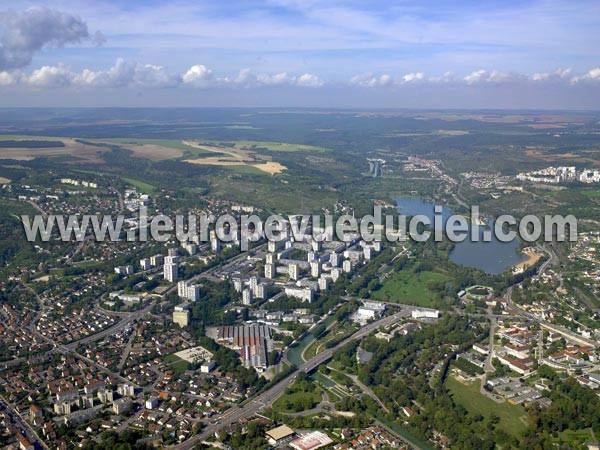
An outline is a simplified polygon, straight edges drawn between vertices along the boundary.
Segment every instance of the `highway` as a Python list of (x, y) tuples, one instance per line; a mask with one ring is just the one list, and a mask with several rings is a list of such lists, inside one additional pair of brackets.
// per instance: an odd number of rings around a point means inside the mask
[(375, 331), (378, 327), (391, 325), (401, 319), (410, 316), (411, 310), (407, 309), (395, 314), (370, 323), (363, 327), (355, 333), (347, 338), (336, 346), (317, 355), (303, 364), (283, 379), (267, 390), (240, 406), (235, 406), (225, 413), (217, 424), (207, 427), (204, 431), (181, 443), (170, 447), (171, 449), (184, 450), (189, 450), (199, 443), (206, 439), (214, 433), (245, 418), (253, 417), (257, 412), (264, 408), (269, 406), (284, 393), (285, 389), (293, 383), (298, 373), (301, 371), (308, 373), (313, 371), (320, 365), (330, 360), (334, 353), (348, 343), (362, 338)]

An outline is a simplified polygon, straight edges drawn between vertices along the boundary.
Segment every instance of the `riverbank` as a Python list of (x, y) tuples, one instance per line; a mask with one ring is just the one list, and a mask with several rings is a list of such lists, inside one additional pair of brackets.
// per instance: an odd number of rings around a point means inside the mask
[(514, 265), (514, 269), (521, 271), (528, 267), (535, 265), (540, 259), (543, 255), (537, 251), (533, 248), (526, 248), (521, 252), (527, 256), (527, 259), (518, 263)]

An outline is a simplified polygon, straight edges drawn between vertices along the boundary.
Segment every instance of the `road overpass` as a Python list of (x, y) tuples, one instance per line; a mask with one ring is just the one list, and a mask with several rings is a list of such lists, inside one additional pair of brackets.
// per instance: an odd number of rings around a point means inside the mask
[(295, 380), (298, 373), (302, 371), (307, 373), (311, 372), (323, 364), (331, 359), (333, 354), (347, 344), (351, 342), (362, 338), (375, 331), (378, 327), (391, 325), (401, 319), (410, 316), (410, 310), (404, 310), (391, 316), (384, 317), (368, 324), (332, 348), (320, 353), (303, 364), (273, 386), (252, 399), (248, 400), (239, 406), (234, 406), (223, 415), (217, 425), (210, 426), (200, 433), (181, 443), (167, 448), (181, 450), (190, 450), (199, 443), (207, 439), (210, 435), (227, 427), (243, 419), (251, 418), (262, 409), (269, 406), (283, 394), (286, 388), (290, 386)]

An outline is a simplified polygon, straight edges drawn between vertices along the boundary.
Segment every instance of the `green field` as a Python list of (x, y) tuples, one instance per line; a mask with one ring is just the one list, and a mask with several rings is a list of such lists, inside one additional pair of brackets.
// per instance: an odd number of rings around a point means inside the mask
[(385, 279), (381, 288), (372, 293), (372, 298), (378, 300), (427, 307), (433, 307), (437, 298), (437, 293), (429, 289), (428, 283), (435, 282), (441, 282), (449, 280), (448, 276), (437, 272), (425, 271), (415, 274), (414, 272), (405, 270), (406, 271), (396, 272), (392, 274)]
[(170, 354), (163, 358), (163, 362), (171, 369), (178, 374), (185, 372), (188, 368), (189, 364), (188, 362), (180, 358), (174, 354)]
[(269, 174), (255, 167), (248, 165), (226, 165), (221, 167), (232, 171), (239, 174), (258, 175), (269, 175)]
[(520, 406), (507, 403), (498, 403), (480, 394), (479, 381), (463, 384), (452, 377), (448, 377), (445, 385), (450, 391), (455, 402), (474, 414), (479, 414), (486, 418), (493, 414), (500, 418), (499, 427), (508, 433), (518, 437), (527, 429), (527, 417), (525, 409)]
[(142, 192), (146, 194), (151, 194), (155, 192), (156, 188), (152, 185), (148, 183), (138, 180), (130, 178), (125, 177), (121, 177), (122, 180), (127, 183), (138, 189)]
[(181, 140), (173, 139), (164, 139), (130, 138), (107, 138), (105, 139), (96, 139), (90, 140), (91, 142), (106, 143), (141, 145), (153, 145), (176, 149), (184, 151), (194, 151), (198, 150), (199, 152), (204, 153), (202, 150), (183, 144)]
[(285, 394), (275, 401), (272, 407), (276, 411), (282, 413), (292, 413), (297, 412), (291, 405), (310, 400), (314, 404), (318, 404), (322, 398), (321, 394), (318, 394), (314, 392), (310, 393), (304, 392), (297, 392), (290, 394)]
[(600, 191), (598, 190), (582, 190), (581, 193), (582, 194), (589, 198), (600, 198)]
[(38, 136), (34, 135), (0, 135), (0, 140), (32, 140), (55, 141), (61, 141), (65, 139), (71, 139), (67, 137)]
[(291, 386), (287, 388), (282, 396), (273, 403), (273, 410), (282, 413), (292, 413), (309, 410), (313, 408), (322, 401), (322, 390), (315, 381), (307, 377), (305, 378), (298, 378)]
[(300, 144), (296, 144), (280, 142), (256, 141), (231, 141), (238, 146), (243, 146), (260, 148), (264, 148), (271, 151), (288, 152), (307, 151), (324, 152), (331, 150), (326, 148), (316, 146)]
[(90, 140), (90, 142), (101, 143), (125, 144), (134, 145), (151, 145), (179, 150), (181, 150), (184, 154), (178, 158), (174, 159), (188, 159), (211, 155), (213, 154), (213, 152), (189, 146), (185, 144), (180, 140), (176, 139), (159, 139), (137, 138), (108, 138), (106, 139), (98, 139)]

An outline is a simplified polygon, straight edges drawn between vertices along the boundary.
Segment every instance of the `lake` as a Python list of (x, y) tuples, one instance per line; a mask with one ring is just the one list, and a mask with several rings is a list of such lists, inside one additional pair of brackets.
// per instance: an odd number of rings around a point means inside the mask
[[(519, 252), (520, 243), (519, 239), (509, 242), (501, 242), (492, 234), (492, 241), (483, 243), (481, 237), (479, 242), (471, 242), (468, 236), (464, 241), (456, 243), (449, 259), (457, 264), (476, 268), (493, 275), (501, 273), (506, 269), (522, 261), (526, 260), (527, 256)], [(401, 197), (396, 200), (400, 214), (407, 216), (423, 215), (428, 217), (433, 225), (434, 211), (434, 204), (417, 198), (409, 197)], [(443, 206), (441, 217), (444, 224), (453, 213), (447, 206)], [(486, 227), (476, 226), (480, 236)], [(495, 222), (488, 220), (488, 225), (492, 230)]]

